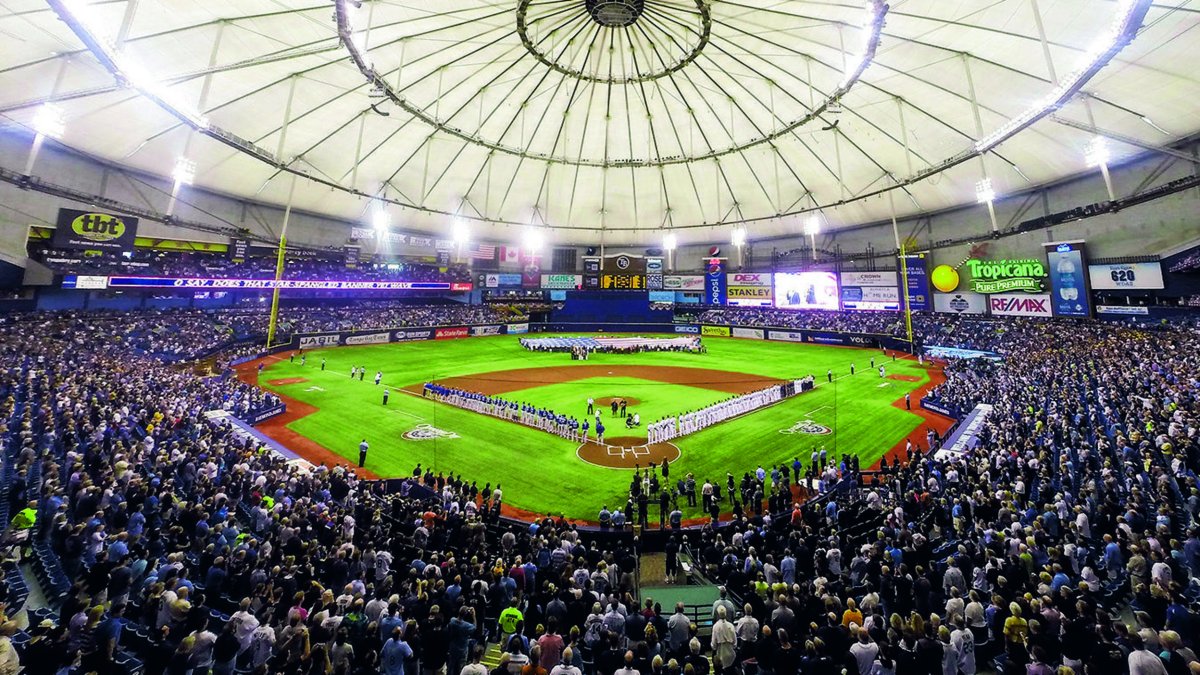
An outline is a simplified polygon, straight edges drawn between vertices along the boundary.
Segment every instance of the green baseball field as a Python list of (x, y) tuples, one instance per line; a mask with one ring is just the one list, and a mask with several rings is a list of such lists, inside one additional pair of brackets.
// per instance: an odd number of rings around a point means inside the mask
[[(905, 410), (904, 395), (929, 383), (930, 371), (911, 360), (893, 359), (876, 350), (705, 336), (706, 353), (651, 352), (627, 354), (595, 354), (587, 361), (571, 360), (567, 354), (525, 351), (514, 335), (309, 350), (303, 365), (300, 358), (273, 357), (257, 381), (290, 400), (285, 432), (300, 455), (317, 446), (356, 464), (359, 444), (364, 438), (371, 444), (365, 468), (381, 477), (408, 476), (416, 465), (502, 487), (507, 505), (523, 511), (594, 521), (601, 506), (622, 507), (634, 467), (670, 460), (672, 482), (691, 471), (699, 483), (708, 478), (723, 482), (728, 471), (740, 479), (742, 472), (808, 457), (815, 448), (826, 447), (831, 455), (856, 454), (865, 469), (910, 435), (924, 435), (925, 419), (915, 411)], [(591, 439), (586, 444), (421, 396), (426, 381), (530, 404), (592, 422)], [(809, 375), (816, 376), (816, 389), (668, 442), (647, 444), (646, 424), (663, 418), (697, 410), (720, 400)], [(595, 415), (587, 415), (587, 399), (593, 398), (606, 430), (604, 444), (595, 441)], [(625, 402), (627, 415), (638, 414), (642, 425), (631, 428), (609, 408), (612, 401)], [(367, 370), (362, 380), (349, 377), (354, 366)], [(680, 501), (687, 518), (703, 515)], [(382, 372), (381, 385), (373, 383), (377, 371)]]

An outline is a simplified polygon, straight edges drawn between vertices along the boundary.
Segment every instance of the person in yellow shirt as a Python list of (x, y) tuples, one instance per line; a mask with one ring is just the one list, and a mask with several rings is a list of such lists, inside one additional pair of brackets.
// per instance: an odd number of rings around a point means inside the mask
[(1027, 619), (1022, 618), (1022, 611), (1019, 604), (1014, 602), (1009, 604), (1010, 615), (1004, 622), (1003, 632), (1006, 646), (1010, 653), (1016, 653), (1016, 650), (1025, 650), (1025, 641), (1029, 631)]
[(848, 628), (852, 623), (861, 627), (864, 622), (863, 614), (858, 608), (855, 600), (851, 598), (847, 600), (847, 607), (842, 616), (841, 624)]

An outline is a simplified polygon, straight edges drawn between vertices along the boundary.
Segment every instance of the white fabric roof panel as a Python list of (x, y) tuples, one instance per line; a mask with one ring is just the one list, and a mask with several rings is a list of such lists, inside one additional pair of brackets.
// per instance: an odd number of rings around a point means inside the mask
[[(547, 225), (551, 242), (593, 242), (601, 224), (612, 241), (657, 242), (665, 225), (677, 228), (680, 241), (705, 241), (744, 221), (752, 238), (795, 233), (807, 210), (819, 207), (829, 227), (887, 218), (890, 199), (870, 194), (970, 150), (977, 139), (976, 113), (985, 136), (1052, 91), (1056, 80), (1068, 76), (1130, 0), (1013, 0), (1009, 2), (895, 0), (886, 16), (875, 58), (841, 101), (841, 109), (796, 125), (838, 87), (873, 30), (861, 3), (763, 0), (369, 0), (348, 9), (356, 44), (404, 105), (379, 97), (340, 41), (333, 2), (59, 1), (82, 17), (86, 28), (114, 44), (128, 19), (122, 62), (137, 64), (175, 101), (198, 108), (217, 130), (245, 139), (314, 178), (409, 206), (392, 219), (400, 227), (443, 233), (456, 214), (475, 219), (473, 237), (506, 239), (528, 224)], [(107, 72), (53, 7), (38, 0), (15, 0), (0, 25), (12, 39), (0, 59), (0, 108), (11, 122), (29, 126), (42, 100), (56, 100), (66, 113), (66, 145), (142, 170), (167, 175), (184, 152), (197, 163), (197, 185), (278, 204), (287, 200), (288, 174), (192, 129)], [(1156, 147), (1200, 132), (1200, 79), (1191, 71), (1200, 53), (1198, 0), (1152, 4), (1136, 39), (1103, 70), (1056, 116)], [(999, 194), (1087, 171), (1083, 150), (1094, 134), (1046, 118), (996, 147), (985, 162)], [(894, 200), (899, 216), (975, 202), (974, 184), (984, 176), (980, 159), (973, 159), (906, 187)], [(294, 206), (347, 218), (363, 218), (367, 199), (315, 184), (296, 190)], [(1117, 159), (1142, 150), (1113, 140), (1110, 152)], [(1047, 44), (1039, 39), (1035, 10), (1040, 13)]]

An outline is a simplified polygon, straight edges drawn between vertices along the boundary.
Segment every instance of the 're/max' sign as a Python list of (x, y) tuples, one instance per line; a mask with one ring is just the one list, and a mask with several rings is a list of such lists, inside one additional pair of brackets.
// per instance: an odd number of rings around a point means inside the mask
[(999, 294), (989, 297), (988, 302), (990, 314), (1000, 316), (1016, 316), (1049, 317), (1053, 315), (1049, 294)]
[(1047, 275), (1045, 264), (1035, 259), (1011, 260), (985, 260), (972, 259), (965, 261), (971, 277), (971, 290), (984, 294), (1007, 293), (1013, 291), (1020, 291), (1030, 293), (1041, 293), (1045, 288), (1044, 280)]

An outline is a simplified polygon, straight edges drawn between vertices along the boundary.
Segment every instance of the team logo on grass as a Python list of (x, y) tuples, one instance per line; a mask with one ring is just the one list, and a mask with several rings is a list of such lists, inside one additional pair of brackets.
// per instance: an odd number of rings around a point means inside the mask
[(439, 429), (429, 424), (420, 424), (402, 435), (404, 439), (412, 441), (424, 441), (440, 439), (455, 439), (459, 438), (458, 434), (452, 432)]
[(829, 435), (833, 431), (828, 427), (817, 423), (811, 420), (803, 420), (796, 423), (791, 427), (786, 429), (780, 429), (779, 432), (785, 434)]

